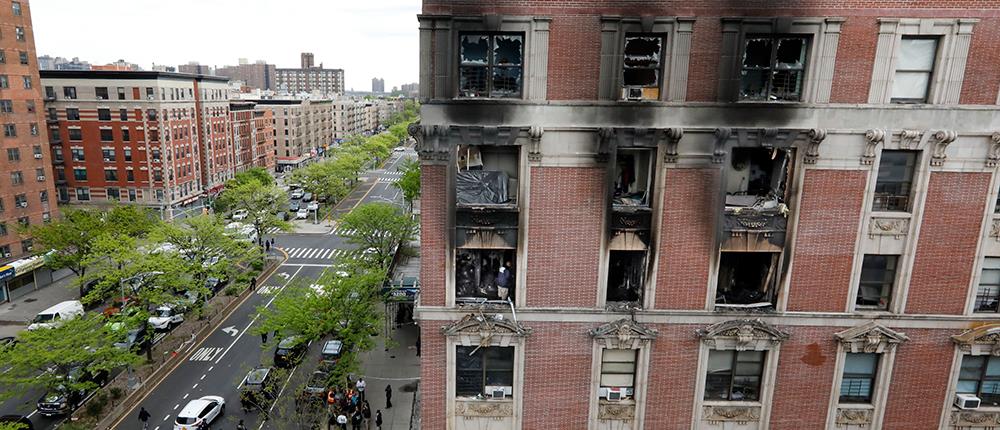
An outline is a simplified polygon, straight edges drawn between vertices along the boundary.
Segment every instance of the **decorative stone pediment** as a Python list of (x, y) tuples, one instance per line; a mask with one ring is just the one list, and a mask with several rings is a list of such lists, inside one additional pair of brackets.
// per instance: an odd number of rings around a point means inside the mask
[(871, 408), (855, 408), (841, 407), (837, 409), (835, 423), (838, 426), (846, 426), (846, 425), (866, 427), (872, 423), (874, 410)]
[(974, 355), (990, 355), (1000, 357), (1000, 323), (994, 323), (985, 325), (972, 329), (968, 330), (958, 335), (952, 336), (952, 339), (963, 353)]
[(854, 353), (881, 353), (893, 350), (899, 344), (908, 340), (908, 337), (903, 333), (887, 328), (876, 322), (870, 322), (866, 324), (848, 329), (835, 334), (838, 339), (844, 346), (847, 351)]
[(598, 420), (606, 421), (611, 420), (630, 422), (635, 419), (635, 411), (636, 407), (634, 403), (630, 402), (610, 402), (602, 401), (598, 406)]
[(501, 419), (513, 416), (513, 411), (514, 407), (513, 402), (509, 401), (485, 400), (473, 400), (458, 400), (455, 404), (455, 415), (467, 418), (484, 418)]
[(448, 325), (442, 326), (442, 331), (445, 336), (457, 338), (457, 342), (463, 345), (498, 346), (509, 346), (518, 338), (528, 337), (532, 330), (520, 324), (505, 318), (500, 314), (480, 314), (468, 314), (460, 320)]
[(658, 336), (658, 330), (649, 328), (642, 324), (632, 320), (623, 318), (600, 326), (594, 329), (589, 330), (589, 335), (609, 349), (636, 349), (648, 343)]
[(953, 410), (950, 414), (949, 425), (961, 428), (996, 428), (1000, 423), (1000, 412), (992, 411), (960, 410)]
[(723, 405), (706, 405), (702, 407), (702, 420), (712, 423), (727, 422), (743, 423), (758, 422), (761, 417), (761, 406)]
[(735, 350), (739, 351), (754, 350), (758, 351), (770, 349), (789, 337), (789, 335), (775, 327), (758, 319), (751, 320), (745, 319), (720, 322), (703, 329), (696, 330), (698, 335), (710, 348), (722, 350)]

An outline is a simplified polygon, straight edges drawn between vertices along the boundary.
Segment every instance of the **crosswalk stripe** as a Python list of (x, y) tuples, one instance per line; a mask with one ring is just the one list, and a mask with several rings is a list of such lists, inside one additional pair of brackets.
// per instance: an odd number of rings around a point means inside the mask
[(334, 250), (330, 249), (326, 249), (320, 256), (319, 258), (324, 259), (328, 258), (331, 253)]

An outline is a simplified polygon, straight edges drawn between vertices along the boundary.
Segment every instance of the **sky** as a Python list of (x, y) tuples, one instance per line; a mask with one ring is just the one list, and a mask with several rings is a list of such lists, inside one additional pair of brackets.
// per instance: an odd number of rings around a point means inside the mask
[(372, 77), (385, 78), (385, 89), (418, 81), (418, 31), (416, 16), (420, 10), (420, 0), (74, 0), (30, 0), (37, 54), (76, 58), (95, 64), (104, 64), (122, 59), (150, 70), (153, 63), (174, 66), (194, 61), (213, 66), (235, 65), (241, 57), (253, 62), (260, 59), (284, 68), (300, 67), (300, 52), (313, 52), (317, 66), (321, 61), (325, 68), (341, 68), (345, 70), (345, 84), (348, 90), (370, 91)]

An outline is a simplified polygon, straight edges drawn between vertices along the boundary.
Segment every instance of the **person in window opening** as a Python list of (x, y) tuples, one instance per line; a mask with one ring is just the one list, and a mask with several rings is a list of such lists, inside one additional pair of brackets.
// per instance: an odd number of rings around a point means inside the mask
[(507, 300), (509, 293), (509, 289), (511, 281), (512, 273), (510, 269), (511, 264), (508, 260), (505, 265), (500, 267), (496, 279), (498, 290), (498, 296), (500, 300)]

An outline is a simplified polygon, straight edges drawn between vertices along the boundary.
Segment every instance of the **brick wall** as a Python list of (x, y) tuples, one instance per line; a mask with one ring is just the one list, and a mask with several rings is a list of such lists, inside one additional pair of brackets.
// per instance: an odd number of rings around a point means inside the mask
[(597, 100), (600, 65), (600, 22), (598, 16), (558, 16), (553, 18), (550, 27), (549, 60), (547, 86), (547, 96), (549, 100)]
[[(792, 208), (799, 213), (792, 265), (792, 271), (787, 310), (794, 311), (844, 312), (851, 280), (853, 258), (856, 251), (855, 245), (867, 179), (867, 171), (805, 169), (800, 208)], [(820, 272), (824, 276), (815, 276)]]
[(659, 336), (652, 343), (646, 391), (647, 399), (645, 417), (645, 428), (669, 430), (690, 429), (691, 415), (693, 405), (695, 385), (701, 376), (696, 374), (699, 348), (699, 340), (695, 335), (695, 330), (704, 327), (692, 325), (664, 325), (654, 327), (659, 330)]
[(983, 212), (988, 199), (991, 176), (986, 173), (931, 172), (909, 289), (905, 312), (913, 314), (962, 314), (971, 286), (971, 274), (979, 238)]
[(658, 244), (659, 250), (655, 309), (704, 309), (709, 277), (709, 263), (715, 254), (712, 239), (714, 235), (717, 216), (717, 204), (720, 173), (718, 169), (666, 169), (663, 214)]
[(949, 382), (953, 355), (955, 348), (949, 337), (961, 331), (917, 329), (907, 329), (903, 332), (911, 339), (898, 346), (889, 389), (883, 427), (884, 430), (906, 430), (937, 429), (942, 412), (946, 390)]
[(443, 325), (437, 321), (429, 321), (421, 326), (421, 337), (420, 406), (421, 428), (429, 430), (439, 430), (446, 428), (445, 405), (447, 373), (445, 344), (446, 339), (437, 328)]
[(983, 104), (992, 105), (996, 103), (998, 90), (1000, 86), (1000, 74), (994, 73), (1000, 61), (1000, 50), (994, 48), (1000, 45), (1000, 18), (991, 17), (983, 19), (975, 25), (969, 52), (960, 100), (960, 104)]
[(837, 346), (833, 334), (836, 330), (826, 327), (781, 327), (790, 334), (790, 338), (781, 344), (770, 423), (770, 429), (819, 429), (824, 427), (835, 370)]
[(421, 284), (421, 304), (427, 306), (443, 306), (445, 302), (445, 257), (448, 245), (446, 231), (448, 212), (447, 202), (445, 197), (447, 166), (423, 164), (421, 168), (421, 187), (422, 191), (421, 208), (421, 270), (420, 274)]
[(527, 324), (534, 329), (526, 343), (525, 351), (523, 411), (524, 415), (522, 429), (587, 429), (587, 412), (591, 396), (588, 392), (591, 380), (592, 350), (593, 340), (585, 332), (597, 324), (543, 323)]
[(873, 16), (853, 16), (846, 20), (842, 25), (835, 67), (830, 101), (834, 103), (867, 103), (874, 63), (878, 34), (878, 25), (877, 18)]
[(605, 203), (604, 183), (605, 173), (603, 168), (576, 168), (532, 167), (528, 233), (527, 306), (532, 307), (592, 307), (596, 306), (598, 265), (600, 254), (602, 214)]

